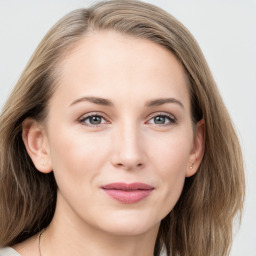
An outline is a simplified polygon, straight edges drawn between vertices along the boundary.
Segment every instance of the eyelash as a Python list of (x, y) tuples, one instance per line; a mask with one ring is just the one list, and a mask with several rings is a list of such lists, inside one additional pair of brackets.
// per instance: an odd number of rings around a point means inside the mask
[[(79, 123), (80, 123), (83, 125), (96, 128), (103, 125), (103, 126), (108, 123), (110, 122), (103, 114), (99, 113), (91, 113), (83, 116), (79, 119)], [(150, 119), (145, 123), (149, 123), (150, 121), (151, 120), (158, 117), (162, 117), (164, 118), (169, 120), (168, 123), (160, 124), (153, 123), (151, 124), (158, 127), (162, 127), (171, 126), (177, 123), (177, 121), (175, 117), (173, 115), (165, 113), (160, 112), (158, 113), (154, 113), (154, 115), (151, 115)], [(86, 123), (86, 121), (94, 117), (100, 117), (102, 122), (102, 119), (105, 120), (105, 123), (96, 124)]]

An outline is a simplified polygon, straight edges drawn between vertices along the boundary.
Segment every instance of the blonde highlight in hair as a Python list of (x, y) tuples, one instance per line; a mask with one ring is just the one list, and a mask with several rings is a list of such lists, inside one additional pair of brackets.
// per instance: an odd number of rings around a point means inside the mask
[(58, 84), (58, 64), (76, 44), (80, 40), (94, 31), (111, 30), (135, 37), (145, 38), (165, 47), (171, 51), (182, 65), (188, 81), (191, 103), (191, 114), (194, 124), (204, 117), (205, 123), (205, 154), (198, 172), (193, 177), (187, 178), (180, 198), (172, 211), (162, 220), (156, 242), (154, 255), (159, 255), (162, 250), (173, 256), (207, 256), (228, 255), (232, 240), (232, 229), (234, 218), (240, 214), (242, 209), (244, 196), (244, 176), (242, 155), (238, 139), (229, 116), (204, 57), (197, 43), (184, 26), (168, 13), (153, 5), (134, 0), (113, 0), (98, 3), (89, 8), (76, 10), (70, 13), (60, 20), (46, 35), (34, 53), (7, 102), (0, 117), (0, 246), (9, 246), (22, 241), (38, 232), (50, 223), (55, 210), (57, 186), (53, 174), (43, 174), (37, 171), (27, 153), (22, 140), (22, 123), (25, 118), (30, 117), (40, 121), (44, 120), (47, 116), (47, 106)]

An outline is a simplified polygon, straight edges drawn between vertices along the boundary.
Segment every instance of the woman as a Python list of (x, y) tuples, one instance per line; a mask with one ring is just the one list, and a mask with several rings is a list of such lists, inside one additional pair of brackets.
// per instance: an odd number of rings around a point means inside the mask
[(239, 143), (230, 119), (205, 60), (199, 47), (189, 32), (175, 19), (164, 11), (152, 5), (137, 1), (117, 1), (113, 0), (96, 4), (90, 8), (73, 11), (63, 18), (49, 31), (36, 50), (6, 104), (1, 115), (0, 130), (1, 145), (0, 226), (0, 255), (63, 255), (159, 255), (162, 251), (169, 255), (228, 255), (231, 246), (233, 218), (242, 210), (244, 191), (243, 165)]

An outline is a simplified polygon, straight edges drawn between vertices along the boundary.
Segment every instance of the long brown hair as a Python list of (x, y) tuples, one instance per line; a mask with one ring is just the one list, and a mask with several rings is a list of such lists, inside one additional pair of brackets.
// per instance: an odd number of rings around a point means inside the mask
[(160, 255), (160, 250), (165, 250), (167, 255), (178, 256), (204, 256), (229, 255), (232, 238), (232, 229), (234, 218), (242, 210), (244, 195), (244, 177), (242, 156), (239, 143), (230, 118), (221, 98), (213, 78), (201, 50), (193, 37), (184, 26), (168, 13), (153, 5), (134, 0), (114, 0), (99, 3), (89, 8), (76, 10), (70, 13), (60, 20), (46, 35), (36, 50), (25, 69), (11, 95), (5, 105), (0, 118), (0, 246), (10, 246), (32, 236), (48, 225), (51, 221), (55, 210), (57, 186), (53, 174), (43, 174), (37, 171), (27, 153), (22, 140), (22, 121), (28, 117), (41, 121), (47, 116), (47, 109), (48, 103), (57, 85), (58, 63), (77, 42), (91, 31), (112, 30), (136, 37), (145, 38), (165, 47), (171, 51), (182, 65), (188, 81), (192, 110), (191, 116), (194, 123), (205, 118), (205, 154), (198, 171), (193, 177), (187, 178), (180, 198), (172, 211), (162, 220), (155, 247), (155, 255)]

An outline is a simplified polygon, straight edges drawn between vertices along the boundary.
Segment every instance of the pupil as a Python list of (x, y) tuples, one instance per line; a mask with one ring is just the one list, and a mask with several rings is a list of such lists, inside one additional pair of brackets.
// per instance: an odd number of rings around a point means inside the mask
[(158, 116), (154, 118), (156, 124), (164, 124), (165, 122), (165, 117), (161, 116)]
[(97, 116), (92, 116), (94, 117), (90, 117), (90, 120), (91, 124), (100, 124), (101, 122), (101, 117)]

